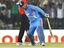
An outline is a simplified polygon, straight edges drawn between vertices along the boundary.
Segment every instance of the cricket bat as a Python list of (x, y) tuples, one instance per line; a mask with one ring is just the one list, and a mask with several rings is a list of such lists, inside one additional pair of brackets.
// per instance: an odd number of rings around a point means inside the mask
[(49, 30), (52, 37), (54, 40), (54, 36), (53, 36), (51, 27), (50, 22), (48, 18), (48, 16), (46, 19), (48, 24)]

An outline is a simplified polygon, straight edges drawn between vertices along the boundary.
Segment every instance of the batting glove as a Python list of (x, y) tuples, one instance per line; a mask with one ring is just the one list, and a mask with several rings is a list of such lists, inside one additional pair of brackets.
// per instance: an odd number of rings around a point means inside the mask
[(44, 14), (46, 15), (44, 16), (49, 18), (49, 14)]

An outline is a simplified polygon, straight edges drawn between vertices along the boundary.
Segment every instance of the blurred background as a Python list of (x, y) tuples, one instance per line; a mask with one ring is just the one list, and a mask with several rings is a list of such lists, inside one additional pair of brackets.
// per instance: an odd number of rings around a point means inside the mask
[[(64, 0), (27, 0), (28, 2), (28, 4), (32, 4), (36, 6), (38, 6), (42, 9), (47, 13), (49, 14), (50, 18), (49, 18), (52, 29), (64, 29)], [(15, 29), (19, 29), (19, 28), (21, 24), (19, 15), (18, 10), (18, 6), (15, 4), (20, 0), (0, 0), (0, 29), (10, 29), (8, 30), (13, 29), (14, 30)], [(48, 25), (46, 19), (47, 18), (42, 17), (44, 21), (44, 29), (48, 29)], [(42, 16), (41, 13), (40, 15)]]

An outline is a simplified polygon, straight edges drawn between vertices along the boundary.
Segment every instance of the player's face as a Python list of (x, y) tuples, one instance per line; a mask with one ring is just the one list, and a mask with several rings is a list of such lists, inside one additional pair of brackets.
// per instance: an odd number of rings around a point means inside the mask
[(23, 6), (21, 7), (25, 9), (27, 8), (27, 4), (25, 2)]

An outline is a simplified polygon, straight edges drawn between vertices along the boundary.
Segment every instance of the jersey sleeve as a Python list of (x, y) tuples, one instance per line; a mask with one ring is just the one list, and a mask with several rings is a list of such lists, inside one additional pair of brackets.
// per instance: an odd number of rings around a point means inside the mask
[(46, 13), (40, 8), (36, 6), (31, 6), (32, 10), (40, 12), (41, 14), (45, 16)]

